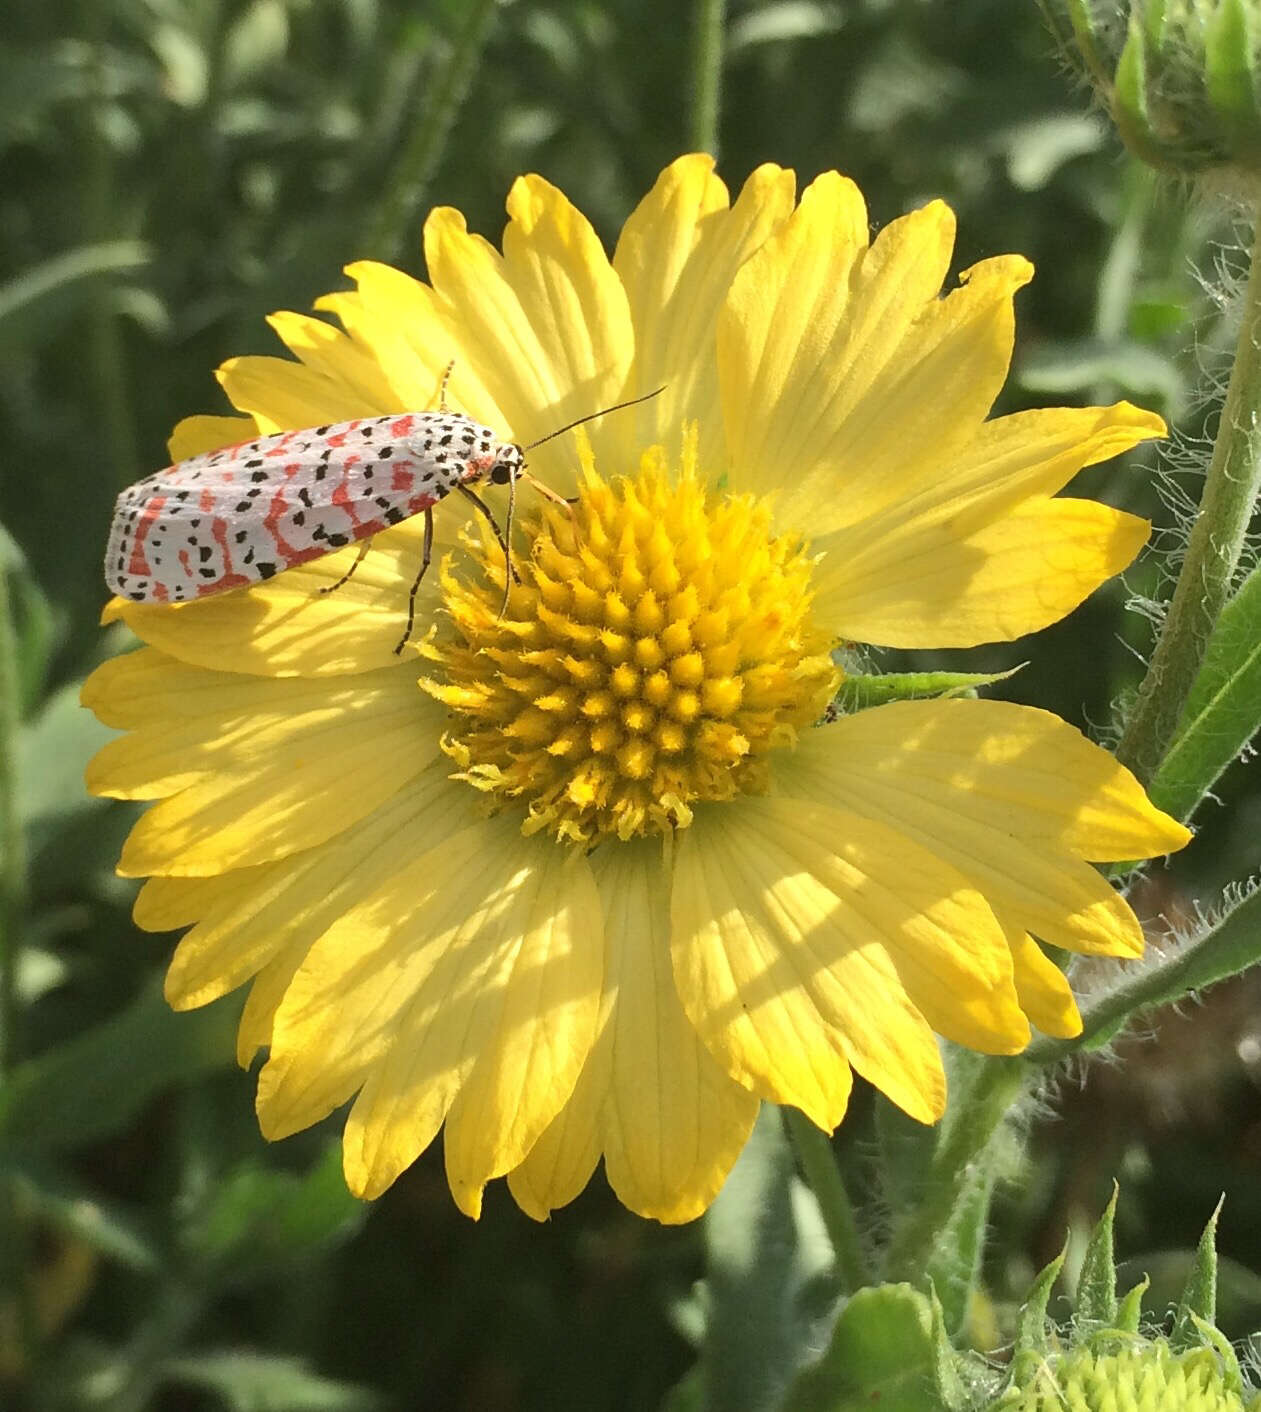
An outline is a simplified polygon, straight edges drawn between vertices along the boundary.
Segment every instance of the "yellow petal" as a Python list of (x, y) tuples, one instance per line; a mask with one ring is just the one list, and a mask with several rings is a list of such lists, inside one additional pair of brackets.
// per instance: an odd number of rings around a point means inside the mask
[[(503, 957), (504, 979), (493, 976), (461, 1035), (460, 1045), (478, 1044), (479, 1053), (448, 1114), (444, 1140), (445, 1165), (453, 1197), (467, 1216), (479, 1217), (485, 1182), (518, 1166), (571, 1095), (596, 1036), (602, 987), (603, 951), (599, 897), (586, 859), (539, 840), (521, 841), (536, 844), (532, 896), (527, 898), (523, 887), (520, 921), (495, 921), (486, 950), (501, 950), (503, 934), (520, 929), (513, 958)], [(382, 1096), (387, 1091), (387, 1075), (375, 1074), (372, 1081)], [(377, 1168), (377, 1182), (387, 1174)]]
[[(198, 748), (180, 721), (165, 735), (160, 728), (130, 736), (110, 746), (107, 764), (127, 779), (127, 746), (137, 753), (136, 769), (152, 769), (159, 789), (166, 787), (165, 775), (204, 765), (209, 772), (153, 806), (138, 820), (125, 844), (118, 867), (122, 875), (202, 876), (271, 861), (323, 843), (371, 813), (424, 768), (437, 752), (441, 712), (425, 702), (406, 671), (397, 668), (370, 684), (362, 680), (330, 691), (325, 701), (295, 712), (261, 710), (252, 721), (242, 719), (222, 742), (211, 737)], [(103, 792), (109, 784), (105, 778), (93, 778), (93, 787)], [(177, 752), (184, 748), (192, 753), (183, 765)], [(141, 788), (129, 780), (131, 794)]]
[(268, 356), (246, 356), (229, 359), (215, 373), (233, 406), (252, 417), (264, 434), (383, 414), (394, 409), (387, 405), (384, 384), (379, 401), (366, 400), (355, 388), (303, 364)]
[(1035, 496), (1056, 494), (1084, 466), (1093, 465), (1123, 453), (1143, 440), (1166, 435), (1167, 427), (1158, 415), (1124, 402), (1102, 407), (1034, 409), (983, 422), (971, 439), (950, 457), (942, 457), (938, 472), (909, 499), (886, 512), (891, 517), (907, 511), (918, 517), (937, 507), (950, 514), (978, 524), (994, 520), (1002, 510)]
[(1002, 920), (1069, 949), (1136, 955), (1142, 950), (1142, 932), (1125, 900), (1081, 858), (1101, 860), (1144, 857), (1184, 846), (1190, 833), (1151, 805), (1131, 774), (1107, 753), (1050, 713), (996, 701), (943, 700), (898, 703), (861, 712), (803, 736), (798, 750), (776, 762), (783, 792), (834, 804), (889, 825), (929, 849), (964, 874), (987, 899)]
[(279, 735), (335, 725), (359, 712), (413, 715), (418, 704), (414, 669), (398, 666), (345, 681), (295, 678), (277, 682), (183, 665), (150, 648), (107, 662), (85, 683), (83, 698), (85, 705), (103, 704), (98, 712), (130, 733), (109, 743), (90, 762), (85, 775), (90, 792), (116, 798), (157, 798), (171, 795), (210, 771), (246, 772)]
[(1022, 1007), (1034, 1025), (1045, 1034), (1059, 1038), (1074, 1038), (1082, 1032), (1082, 1021), (1067, 977), (1045, 954), (1032, 938), (1020, 931), (1008, 931), (1012, 952), (1016, 985)]
[(475, 1216), (484, 1182), (518, 1164), (567, 1099), (596, 1034), (602, 966), (598, 900), (586, 861), (537, 839), (522, 839), (514, 821), (500, 819), (464, 829), (407, 865), (350, 910), (316, 943), (291, 983), (273, 1025), (271, 1058), (260, 1077), (259, 1113), (268, 1136), (279, 1136), (314, 1122), (364, 1084), (346, 1125), (346, 1179), (359, 1195), (378, 1195), (425, 1148), (451, 1109), (446, 1145), (453, 1192), (462, 1208)]
[(253, 418), (210, 415), (195, 415), (183, 419), (177, 423), (168, 441), (168, 450), (173, 464), (200, 454), (238, 444), (254, 437), (258, 430)]
[(713, 172), (714, 158), (694, 153), (670, 164), (623, 226), (612, 262), (625, 287), (635, 332), (635, 362), (630, 385), (638, 392), (664, 386), (664, 390), (650, 401), (607, 420), (599, 448), (606, 472), (635, 465), (644, 446), (676, 443), (679, 426), (692, 422), (698, 427), (700, 464), (717, 467), (725, 461), (725, 442), (719, 405), (715, 347), (716, 320), (736, 271), (792, 213), (795, 182), (792, 173), (769, 164), (757, 168), (748, 179), (734, 207), (729, 210), (727, 189)]
[(371, 344), (353, 338), (324, 319), (291, 311), (282, 311), (270, 315), (267, 321), (279, 337), (303, 365), (349, 391), (366, 407), (377, 407), (383, 412), (418, 410), (402, 402), (381, 365), (378, 349)]
[(819, 1126), (831, 1129), (844, 1112), (849, 1063), (919, 1121), (934, 1121), (944, 1107), (945, 1082), (933, 1033), (910, 997), (891, 956), (896, 952), (908, 970), (972, 968), (960, 993), (960, 1013), (994, 1007), (993, 1028), (1007, 1024), (1012, 1047), (1024, 1027), (1011, 991), (1005, 943), (985, 904), (954, 871), (893, 831), (843, 813), (791, 801), (745, 799), (737, 807), (704, 808), (678, 842), (672, 911), (675, 972), (684, 1008), (712, 1052), (734, 1077), (767, 1098), (801, 1107)]
[(1148, 538), (1149, 522), (1093, 501), (1039, 497), (1007, 510), (998, 521), (970, 530), (943, 514), (906, 519), (874, 529), (868, 524), (828, 537), (826, 557), (816, 572), (818, 614), (843, 637), (890, 647), (965, 647), (1017, 638), (1060, 620), (1106, 580), (1128, 565)]
[(227, 892), (237, 886), (232, 874), (206, 878), (148, 878), (136, 895), (132, 915), (136, 925), (147, 932), (162, 932), (188, 926), (194, 923)]
[(175, 1009), (187, 1009), (206, 1004), (238, 986), (274, 960), (284, 948), (296, 944), (295, 969), (315, 940), (365, 895), (390, 883), (414, 858), (440, 845), (452, 828), (476, 819), (467, 789), (448, 779), (445, 761), (422, 772), (376, 810), (322, 845), (270, 864), (240, 869), (212, 879), (152, 880), (146, 887), (177, 882), (196, 889), (192, 897), (159, 893), (144, 904), (142, 925), (157, 919), (165, 921), (175, 908), (197, 905), (196, 924), (179, 943), (166, 978), (166, 996)]
[[(781, 524), (824, 529), (864, 520), (878, 508), (895, 506), (937, 480), (942, 459), (972, 439), (1000, 389), (1007, 372), (1014, 336), (1013, 294), (1032, 276), (1032, 267), (1020, 256), (993, 258), (961, 274), (962, 285), (942, 299), (929, 301), (882, 366), (850, 369), (837, 401), (827, 407), (819, 441), (789, 474), (779, 514)], [(863, 270), (881, 253), (878, 240)]]
[(889, 226), (866, 253), (863, 214), (858, 195), (832, 174), (811, 186), (784, 232), (764, 246), (736, 277), (718, 332), (719, 369), (732, 456), (732, 487), (739, 490), (781, 489), (780, 522), (826, 532), (868, 516), (933, 479), (942, 458), (973, 436), (1005, 377), (1013, 334), (1012, 293), (1031, 276), (1031, 267), (1020, 257), (999, 257), (965, 271), (963, 287), (936, 301), (953, 237), (953, 216), (938, 202)]
[(447, 406), (506, 434), (508, 427), (504, 415), (461, 350), (457, 320), (428, 286), (393, 267), (372, 261), (358, 261), (346, 268), (346, 274), (356, 281), (357, 292), (323, 296), (315, 306), (335, 312), (355, 339), (373, 349), (399, 400), (410, 409), (429, 410), (438, 408), (445, 379)]
[(294, 976), (305, 960), (307, 944), (305, 938), (292, 939), (257, 973), (252, 982), (238, 1027), (236, 1059), (241, 1069), (249, 1069), (261, 1051), (270, 1049), (275, 1017)]
[[(572, 420), (611, 405), (622, 397), (633, 354), (633, 335), (625, 293), (589, 223), (558, 190), (536, 176), (518, 178), (508, 199), (510, 223), (505, 231), (502, 257), (486, 242), (467, 233), (462, 215), (445, 207), (432, 212), (425, 225), (425, 253), (433, 285), (458, 331), (457, 366), (465, 361), (502, 411), (515, 440), (532, 441)], [(561, 437), (530, 454), (531, 470), (556, 487), (573, 486), (580, 467), (573, 437)], [(592, 440), (598, 440), (599, 425), (591, 427)]]
[[(799, 206), (778, 233), (765, 242), (736, 275), (718, 321), (716, 350), (733, 490), (758, 492), (791, 484), (804, 462), (815, 463), (833, 427), (817, 428), (818, 398), (837, 399), (850, 370), (832, 348), (878, 335), (882, 313), (887, 315), (894, 342), (925, 300), (935, 294), (945, 271), (944, 262), (932, 280), (928, 259), (910, 261), (909, 276), (917, 269), (929, 276), (922, 287), (911, 287), (905, 308), (895, 308), (898, 288), (879, 284), (874, 292), (885, 294), (884, 309), (871, 309), (872, 288), (854, 289), (851, 282), (867, 248), (867, 211), (855, 184), (831, 171), (819, 177), (803, 192)], [(949, 236), (941, 253), (949, 259)]]
[(603, 1151), (608, 1180), (624, 1205), (641, 1215), (669, 1223), (692, 1221), (709, 1206), (743, 1147), (757, 1112), (757, 1098), (732, 1082), (716, 1064), (685, 1017), (675, 988), (669, 953), (669, 921), (660, 844), (653, 840), (601, 847), (591, 858), (602, 901), (605, 942), (605, 978), (601, 1035), (568, 1104), (508, 1180), (514, 1196), (525, 1211), (539, 1220), (579, 1194)]

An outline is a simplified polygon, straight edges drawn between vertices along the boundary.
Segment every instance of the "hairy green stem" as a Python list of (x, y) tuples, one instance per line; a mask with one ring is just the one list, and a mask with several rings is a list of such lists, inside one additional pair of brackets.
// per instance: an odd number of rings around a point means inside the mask
[(696, 0), (693, 17), (692, 58), (689, 124), (689, 143), (691, 150), (707, 152), (717, 157), (724, 42), (725, 0)]
[(1255, 242), (1231, 377), (1199, 511), (1189, 537), (1186, 554), (1164, 625), (1116, 755), (1144, 784), (1152, 779), (1171, 745), (1210, 636), (1231, 591), (1247, 528), (1261, 484), (1261, 259)]
[(914, 1210), (904, 1215), (894, 1231), (887, 1256), (884, 1279), (922, 1284), (924, 1273), (944, 1240), (960, 1208), (972, 1191), (992, 1141), (1023, 1089), (1032, 1070), (1019, 1058), (989, 1058), (975, 1081), (961, 1110), (950, 1116), (939, 1147), (931, 1163)]
[(491, 30), (498, 0), (468, 0), (462, 25), (443, 64), (436, 71), (433, 92), (414, 131), (385, 180), (383, 198), (367, 236), (367, 253), (376, 259), (389, 260), (397, 258), (411, 230), (432, 177), (443, 154), (450, 131), (467, 96)]
[(834, 1251), (837, 1268), (847, 1294), (872, 1283), (872, 1277), (862, 1246), (853, 1210), (828, 1137), (796, 1109), (784, 1108), (782, 1112), (787, 1132), (804, 1176), (815, 1196)]

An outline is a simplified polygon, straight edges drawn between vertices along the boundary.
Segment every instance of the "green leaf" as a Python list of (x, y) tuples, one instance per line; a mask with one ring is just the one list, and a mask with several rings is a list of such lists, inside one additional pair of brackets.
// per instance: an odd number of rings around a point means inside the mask
[(1261, 120), (1254, 69), (1256, 54), (1247, 7), (1243, 0), (1221, 0), (1207, 18), (1204, 35), (1205, 81), (1208, 98), (1229, 133), (1235, 156), (1255, 158), (1261, 148)]
[(152, 1234), (133, 1213), (108, 1200), (73, 1176), (41, 1163), (30, 1166), (16, 1164), (9, 1169), (24, 1209), (54, 1229), (81, 1241), (99, 1253), (133, 1270), (156, 1271), (162, 1267), (162, 1253)]
[(1178, 1304), (1171, 1336), (1171, 1343), (1175, 1348), (1183, 1350), (1203, 1346), (1197, 1320), (1212, 1325), (1216, 1317), (1217, 1271), (1216, 1235), (1218, 1218), (1222, 1208), (1223, 1196), (1209, 1218), (1197, 1248), (1188, 1277)]
[(232, 24), (227, 33), (221, 59), (225, 85), (231, 88), (243, 86), (283, 59), (289, 43), (289, 22), (286, 7), (282, 0), (254, 0)]
[(88, 794), (84, 784), (84, 769), (91, 758), (116, 732), (100, 724), (79, 702), (80, 683), (70, 683), (48, 698), (37, 715), (23, 729), (18, 740), (17, 771), (20, 810), (28, 833), (30, 853), (35, 854), (59, 833), (69, 819), (88, 810), (106, 808), (109, 801)]
[(978, 1404), (961, 1374), (961, 1367), (966, 1366), (963, 1356), (956, 1353), (947, 1328), (945, 1312), (934, 1290), (929, 1290), (932, 1315), (932, 1335), (934, 1354), (934, 1381), (939, 1401), (948, 1412), (964, 1412)]
[(227, 1350), (169, 1359), (163, 1367), (168, 1380), (199, 1387), (218, 1396), (229, 1412), (370, 1412), (385, 1405), (382, 1396), (369, 1390), (322, 1377), (297, 1359), (242, 1350)]
[(930, 1300), (908, 1285), (888, 1285), (857, 1292), (846, 1304), (836, 1324), (828, 1349), (818, 1363), (799, 1375), (783, 1405), (795, 1412), (868, 1412), (877, 1405), (881, 1412), (928, 1412), (943, 1404), (935, 1392), (937, 1357)]
[(76, 1038), (14, 1068), (0, 1098), (0, 1137), (11, 1145), (45, 1151), (73, 1149), (127, 1128), (156, 1094), (234, 1063), (234, 1033), (242, 1001), (231, 997), (195, 1012), (177, 1015), (162, 998), (160, 980), (154, 980), (125, 1010)]
[(1115, 1327), (1124, 1332), (1134, 1334), (1138, 1333), (1142, 1317), (1142, 1301), (1150, 1285), (1150, 1279), (1145, 1275), (1141, 1281), (1128, 1291), (1119, 1303)]
[(312, 1255), (353, 1234), (367, 1214), (368, 1206), (348, 1192), (342, 1173), (340, 1141), (330, 1143), (314, 1166), (303, 1175), (272, 1169), (255, 1159), (247, 1159), (220, 1180), (211, 1205), (188, 1234), (188, 1241), (203, 1255), (229, 1271), (233, 1282), (252, 1280), (258, 1273)]
[(958, 1336), (965, 1328), (980, 1274), (981, 1259), (989, 1230), (989, 1217), (995, 1177), (993, 1163), (978, 1163), (956, 1206), (949, 1225), (928, 1263), (927, 1277), (938, 1296), (941, 1315), (952, 1336)]
[(1112, 93), (1112, 106), (1114, 119), (1127, 145), (1143, 159), (1157, 166), (1166, 165), (1165, 156), (1152, 134), (1148, 106), (1147, 77), (1147, 42), (1142, 21), (1137, 12), (1131, 11), (1128, 34), (1118, 62)]
[(703, 1412), (707, 1405), (703, 1367), (696, 1364), (669, 1390), (661, 1405), (660, 1412)]
[(98, 280), (146, 265), (151, 259), (149, 248), (140, 241), (120, 240), (82, 246), (53, 256), (0, 285), (0, 352), (14, 350), (36, 341), (42, 343), (76, 310)]
[(1136, 1013), (1185, 998), (1189, 994), (1248, 969), (1261, 958), (1261, 888), (1244, 894), (1208, 931), (1157, 960), (1131, 978), (1123, 981), (1082, 1009), (1083, 1031), (1079, 1039), (1067, 1041), (1036, 1038), (1023, 1055), (1032, 1064), (1054, 1063), (1079, 1050), (1093, 1051), (1107, 1044)]
[(8, 574), (16, 647), (20, 714), (24, 718), (33, 710), (41, 695), (56, 640), (56, 627), (52, 607), (31, 574), (21, 550), (4, 526), (0, 524), (0, 571)]
[(1001, 672), (992, 673), (926, 672), (846, 675), (835, 698), (835, 707), (844, 714), (902, 699), (959, 695), (974, 695), (978, 688), (1013, 677), (1022, 667), (1017, 667)]
[(1176, 738), (1148, 789), (1153, 803), (1183, 821), (1190, 816), (1223, 771), (1240, 753), (1261, 726), (1261, 569), (1254, 569), (1232, 600), (1227, 604), (1210, 638), (1205, 659), (1192, 688)]
[(709, 1309), (703, 1368), (709, 1406), (728, 1412), (750, 1412), (776, 1406), (783, 1390), (826, 1334), (825, 1312), (811, 1309), (821, 1279), (831, 1268), (832, 1250), (818, 1210), (795, 1175), (793, 1157), (776, 1110), (764, 1107), (747, 1146), (704, 1220), (709, 1270), (706, 1281)]
[(1093, 1230), (1085, 1251), (1076, 1294), (1076, 1311), (1081, 1319), (1108, 1328), (1115, 1326), (1117, 1315), (1116, 1277), (1114, 1239), (1114, 1224), (1118, 1190), (1114, 1183), (1113, 1191), (1105, 1210)]
[(1023, 191), (1036, 191), (1045, 187), (1065, 164), (1077, 157), (1101, 150), (1108, 140), (1109, 128), (1096, 114), (1061, 113), (1044, 115), (1011, 128), (1002, 138), (1007, 154), (1008, 173), (1013, 184)]
[(736, 55), (766, 44), (816, 38), (837, 32), (844, 26), (846, 18), (843, 5), (825, 0), (771, 0), (730, 20), (725, 41), (725, 49), (728, 62)]
[(1167, 0), (1146, 0), (1146, 4), (1141, 7), (1146, 24), (1147, 34), (1153, 52), (1159, 53), (1163, 47), (1166, 39)]
[[(1114, 384), (1129, 395), (1158, 398), (1167, 405), (1177, 405), (1185, 391), (1185, 376), (1174, 360), (1157, 349), (1131, 340), (1080, 339), (1055, 341), (1042, 345), (1021, 363), (1017, 374), (1020, 385), (1029, 391), (1047, 395), (1067, 395), (1104, 383)], [(1179, 313), (1185, 319), (1185, 307)]]
[(1023, 1385), (1028, 1379), (1028, 1374), (1043, 1361), (1049, 1346), (1047, 1327), (1047, 1311), (1051, 1294), (1065, 1263), (1068, 1247), (1067, 1242), (1058, 1256), (1048, 1263), (1036, 1278), (1022, 1307), (1018, 1319), (1012, 1367), (1014, 1381)]

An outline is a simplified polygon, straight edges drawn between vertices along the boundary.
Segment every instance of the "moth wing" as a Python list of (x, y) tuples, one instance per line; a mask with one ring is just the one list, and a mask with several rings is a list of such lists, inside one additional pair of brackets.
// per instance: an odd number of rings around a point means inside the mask
[(434, 504), (452, 488), (430, 463), (396, 453), (392, 443), (329, 448), (328, 439), (308, 432), (302, 442), (287, 433), (188, 459), (129, 487), (118, 498), (106, 553), (105, 576), (111, 591), (134, 601), (178, 602), (266, 580), (282, 570), (315, 559), (382, 530)]

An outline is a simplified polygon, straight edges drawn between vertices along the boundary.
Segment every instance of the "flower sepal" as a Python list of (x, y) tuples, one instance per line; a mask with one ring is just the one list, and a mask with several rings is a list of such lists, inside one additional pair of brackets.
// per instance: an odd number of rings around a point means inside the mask
[(1118, 1298), (1113, 1239), (1116, 1190), (1087, 1243), (1070, 1323), (1062, 1328), (1048, 1320), (1048, 1301), (1066, 1259), (1063, 1251), (1039, 1274), (1021, 1311), (1008, 1383), (993, 1401), (983, 1404), (997, 1412), (1088, 1412), (1121, 1406), (1152, 1412), (1254, 1412), (1261, 1407), (1261, 1391), (1247, 1386), (1237, 1357), (1226, 1336), (1215, 1326), (1217, 1270), (1215, 1243), (1217, 1211), (1210, 1218), (1198, 1247), (1169, 1335), (1143, 1333), (1142, 1298), (1148, 1287), (1147, 1277)]
[(1156, 168), (1186, 174), (1213, 173), (1216, 180), (1254, 180), (1261, 172), (1261, 7), (1256, 0), (1211, 0), (1204, 4), (1101, 4), (1096, 0), (1065, 0), (1076, 58), (1104, 96), (1124, 141), (1136, 155)]
[(806, 1412), (822, 1412), (879, 1405), (883, 1412), (963, 1412), (981, 1405), (994, 1379), (993, 1371), (974, 1355), (958, 1353), (951, 1345), (939, 1301), (907, 1284), (889, 1284), (859, 1290), (846, 1302), (834, 1326), (829, 1346), (820, 1360), (799, 1374), (782, 1406)]

